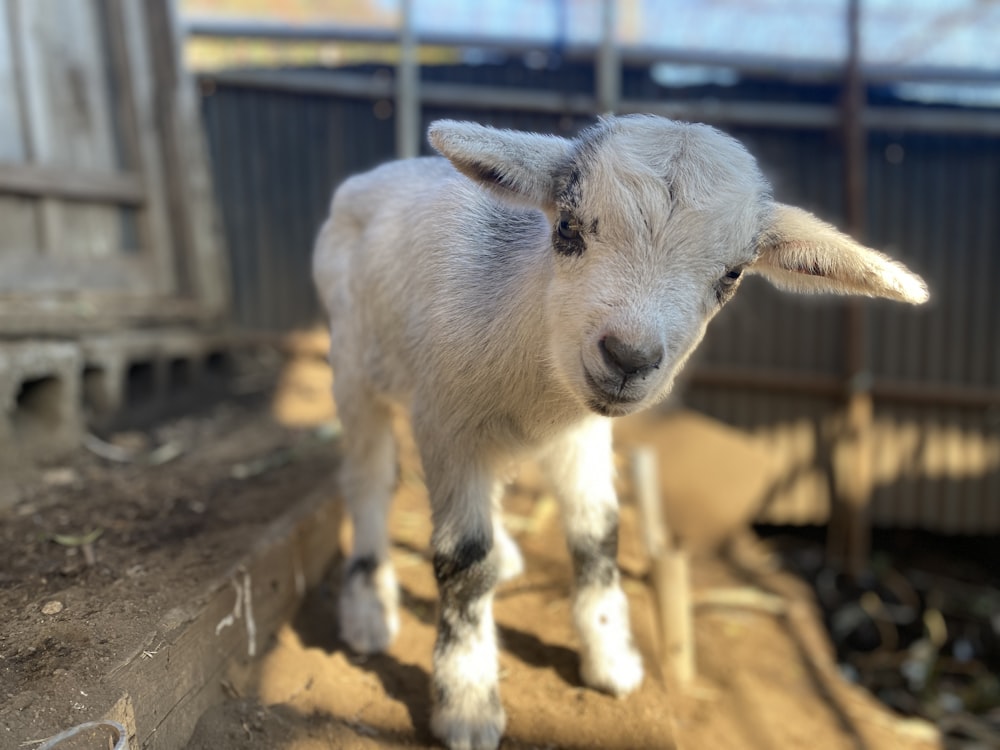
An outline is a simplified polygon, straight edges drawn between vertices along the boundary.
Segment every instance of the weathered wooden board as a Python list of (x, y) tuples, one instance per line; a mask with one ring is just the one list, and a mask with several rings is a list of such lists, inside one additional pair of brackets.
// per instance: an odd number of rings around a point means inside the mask
[(147, 5), (126, 0), (113, 0), (109, 5), (109, 37), (116, 66), (121, 72), (122, 90), (128, 93), (121, 98), (120, 111), (124, 143), (127, 157), (126, 166), (140, 174), (148, 208), (139, 218), (138, 233), (139, 248), (151, 256), (152, 271), (160, 293), (183, 291), (179, 282), (174, 256), (178, 249), (178, 239), (170, 229), (164, 185), (165, 176), (161, 145), (156, 136), (158, 131), (153, 72), (145, 32), (147, 28)]
[(212, 192), (207, 170), (207, 150), (201, 131), (195, 90), (183, 64), (181, 33), (174, 3), (167, 0), (151, 0), (144, 5), (156, 108), (162, 119), (162, 152), (166, 165), (164, 187), (170, 225), (174, 233), (176, 266), (181, 288), (200, 299), (209, 309), (220, 309), (228, 297), (224, 259), (216, 250), (222, 241), (217, 232)]
[(6, 258), (21, 258), (34, 254), (38, 245), (37, 201), (14, 196), (0, 196), (0, 254), (0, 267)]
[[(16, 307), (18, 315), (0, 324), (0, 331), (27, 333), (53, 329), (45, 314), (77, 303), (81, 294), (142, 298), (153, 308), (170, 309), (166, 302), (187, 298), (217, 316), (228, 297), (219, 240), (212, 219), (212, 200), (191, 83), (181, 68), (176, 20), (168, 3), (119, 0), (0, 0), (0, 147), (0, 307)], [(101, 306), (114, 319), (112, 306)]]
[(206, 596), (189, 606), (168, 613), (148, 641), (159, 645), (153, 658), (144, 658), (141, 650), (113, 670), (106, 680), (119, 688), (124, 699), (109, 709), (108, 718), (120, 718), (123, 704), (129, 705), (135, 732), (132, 746), (153, 750), (186, 747), (196, 721), (205, 710), (225, 697), (223, 683), (228, 670), (234, 663), (259, 656), (273, 632), (294, 613), (307, 589), (317, 584), (336, 553), (342, 506), (326, 486), (309, 496), (272, 525), (243, 560), (206, 592)]
[(96, 235), (90, 239), (94, 243), (87, 246), (91, 257), (82, 256), (61, 259), (59, 263), (51, 263), (47, 257), (36, 254), (23, 254), (0, 257), (0, 292), (22, 293), (31, 292), (40, 296), (47, 292), (55, 294), (70, 288), (84, 289), (91, 292), (119, 293), (126, 288), (129, 294), (140, 296), (155, 294), (156, 288), (148, 272), (148, 264), (144, 258), (123, 256), (114, 253), (110, 245), (102, 244), (102, 235)]
[(26, 156), (22, 115), (18, 90), (17, 70), (13, 42), (10, 31), (10, 25), (4, 21), (8, 16), (8, 0), (0, 0), (0, 124), (0, 162), (20, 162), (25, 160)]
[(0, 335), (19, 335), (26, 331), (44, 335), (56, 335), (63, 337), (100, 331), (119, 330), (133, 326), (148, 326), (154, 324), (181, 324), (207, 328), (220, 322), (218, 314), (208, 312), (197, 300), (143, 296), (131, 296), (116, 290), (116, 293), (84, 292), (73, 295), (39, 295), (34, 293), (0, 294)]

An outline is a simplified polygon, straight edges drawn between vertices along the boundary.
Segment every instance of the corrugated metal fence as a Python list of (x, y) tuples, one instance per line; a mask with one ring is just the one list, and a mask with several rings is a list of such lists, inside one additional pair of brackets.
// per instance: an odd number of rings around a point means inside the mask
[[(895, 254), (929, 280), (934, 300), (921, 310), (874, 302), (864, 306), (875, 407), (874, 522), (966, 533), (1000, 531), (1000, 306), (993, 288), (1000, 278), (1000, 134), (963, 125), (961, 134), (906, 127), (909, 109), (899, 106), (886, 117), (894, 129), (871, 127), (868, 142), (868, 242)], [(284, 330), (318, 320), (309, 277), (309, 254), (334, 186), (348, 175), (393, 157), (394, 136), (391, 70), (371, 66), (354, 70), (371, 83), (361, 88), (329, 83), (334, 73), (310, 70), (203, 76), (203, 106), (225, 231), (230, 250), (237, 321), (253, 329)], [(772, 450), (777, 462), (766, 520), (813, 524), (827, 519), (844, 431), (846, 319), (841, 301), (783, 295), (751, 279), (715, 322), (691, 370), (685, 399), (696, 408), (746, 429)], [(842, 150), (834, 133), (820, 125), (798, 125), (743, 108), (752, 115), (717, 124), (745, 142), (773, 180), (777, 198), (801, 205), (843, 227)], [(460, 101), (430, 94), (422, 100), (423, 125), (439, 117), (470, 119), (505, 127), (570, 134), (593, 120), (576, 106), (547, 106), (538, 99), (524, 109), (507, 102)], [(514, 64), (423, 68), (425, 82), (474, 84), (548, 92), (559, 101), (594, 86), (591, 66), (566, 64), (557, 70), (536, 70)], [(751, 84), (728, 88), (667, 91), (652, 84), (646, 70), (624, 70), (623, 96), (638, 100), (698, 103), (704, 110), (706, 98), (830, 103), (836, 101), (836, 87)]]

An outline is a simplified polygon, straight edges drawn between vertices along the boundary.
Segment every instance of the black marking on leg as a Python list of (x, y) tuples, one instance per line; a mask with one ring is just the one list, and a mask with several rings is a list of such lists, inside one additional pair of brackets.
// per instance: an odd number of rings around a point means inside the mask
[(453, 660), (455, 652), (464, 653), (476, 644), (481, 633), (490, 595), (500, 576), (496, 556), (490, 554), (492, 541), (484, 535), (464, 538), (450, 553), (440, 552), (434, 556), (434, 569), (439, 588), (440, 600), (437, 636), (434, 649), (434, 672), (431, 682), (431, 694), (436, 710), (447, 715), (452, 712), (468, 713), (470, 705), (475, 709), (477, 721), (491, 722), (493, 717), (503, 717), (497, 684), (485, 684), (483, 675), (465, 673)]
[(482, 615), (482, 598), (490, 593), (498, 582), (499, 572), (495, 557), (490, 555), (491, 542), (482, 537), (472, 537), (462, 541), (451, 554), (437, 553), (434, 558), (434, 569), (439, 588), (440, 605), (435, 653), (440, 655), (451, 649), (454, 644), (463, 642), (473, 635), (480, 627)]
[(477, 602), (495, 587), (500, 576), (496, 560), (491, 554), (492, 542), (483, 537), (471, 537), (461, 542), (452, 554), (438, 553), (434, 555), (434, 569), (439, 588), (442, 617), (454, 615), (468, 622), (473, 618), (478, 619)]
[(481, 536), (464, 538), (450, 554), (438, 552), (434, 554), (433, 565), (434, 573), (439, 586), (445, 586), (453, 579), (460, 576), (487, 557), (492, 546), (492, 542)]
[(606, 587), (613, 584), (618, 574), (617, 561), (619, 524), (617, 511), (611, 511), (608, 515), (606, 530), (603, 536), (596, 538), (573, 540), (570, 544), (570, 549), (577, 588), (598, 587)]
[(350, 560), (345, 570), (344, 576), (345, 580), (349, 580), (356, 576), (361, 575), (367, 580), (371, 579), (379, 564), (374, 555), (363, 555)]

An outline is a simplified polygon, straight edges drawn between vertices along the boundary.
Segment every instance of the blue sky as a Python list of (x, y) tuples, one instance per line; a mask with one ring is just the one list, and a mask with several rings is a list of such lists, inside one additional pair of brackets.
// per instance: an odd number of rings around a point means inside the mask
[[(781, 58), (826, 61), (841, 60), (845, 54), (844, 23), (846, 0), (618, 0), (618, 39), (624, 44), (725, 52)], [(996, 0), (862, 0), (864, 58), (872, 63), (904, 64), (1000, 70), (1000, 3)], [(471, 33), (552, 41), (593, 42), (599, 37), (601, 0), (413, 0), (417, 31)], [(389, 12), (398, 8), (398, 0), (375, 0), (375, 4)]]

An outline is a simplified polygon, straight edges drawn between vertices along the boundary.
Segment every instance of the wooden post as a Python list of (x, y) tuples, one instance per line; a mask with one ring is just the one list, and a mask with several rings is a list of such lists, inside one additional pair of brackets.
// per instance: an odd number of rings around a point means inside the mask
[[(50, 141), (45, 137), (50, 130), (41, 126), (46, 117), (41, 99), (47, 89), (43, 70), (39, 69), (38, 60), (30, 54), (31, 45), (38, 45), (30, 24), (22, 6), (23, 0), (9, 0), (6, 10), (10, 41), (14, 83), (24, 147), (24, 163), (44, 166), (52, 160)], [(42, 197), (38, 202), (38, 245), (40, 253), (45, 256), (59, 255), (63, 250), (63, 212), (59, 202), (49, 197)]]
[(159, 235), (154, 239), (153, 223), (157, 207), (150, 205), (150, 199), (155, 193), (155, 187), (150, 185), (149, 168), (142, 150), (142, 135), (137, 112), (136, 87), (128, 47), (128, 31), (125, 24), (123, 0), (113, 0), (102, 5), (104, 23), (107, 31), (108, 49), (115, 77), (119, 87), (116, 115), (120, 125), (122, 161), (118, 166), (120, 170), (137, 173), (140, 177), (146, 199), (138, 212), (138, 251), (151, 255), (157, 251), (156, 243), (166, 240), (165, 235)]
[[(207, 159), (207, 145), (203, 139), (195, 92), (183, 63), (181, 31), (177, 5), (173, 0), (149, 0), (143, 3), (116, 0), (127, 30), (137, 29), (145, 22), (145, 45), (152, 70), (151, 90), (142, 92), (144, 107), (151, 108), (156, 122), (160, 159), (154, 158), (156, 147), (148, 139), (144, 145), (149, 187), (164, 190), (168, 226), (158, 228), (154, 234), (173, 245), (159, 249), (156, 266), (165, 269), (172, 267), (175, 291), (196, 302), (199, 312), (216, 316), (224, 313), (229, 302), (228, 276), (224, 251), (220, 252), (222, 239), (216, 232), (215, 208)], [(129, 56), (137, 60), (142, 48), (131, 47)], [(131, 41), (133, 32), (125, 35)]]
[(154, 89), (153, 108), (157, 120), (164, 167), (163, 182), (173, 252), (170, 262), (176, 282), (176, 291), (188, 297), (198, 297), (193, 261), (195, 256), (194, 233), (186, 203), (189, 195), (183, 153), (184, 134), (180, 132), (177, 112), (180, 82), (178, 74), (179, 65), (172, 11), (169, 0), (155, 0), (146, 4), (146, 41), (151, 64)]
[(663, 515), (656, 456), (653, 450), (646, 445), (633, 449), (631, 459), (634, 483), (644, 530), (644, 541), (652, 563), (651, 572), (660, 628), (661, 662), (665, 671), (682, 687), (689, 685), (695, 676), (695, 664), (689, 562), (687, 553), (677, 544)]
[[(847, 373), (849, 380), (846, 410), (846, 450), (838, 470), (835, 504), (831, 511), (828, 541), (828, 554), (832, 563), (843, 567), (851, 576), (858, 577), (867, 564), (870, 548), (870, 505), (872, 489), (872, 452), (871, 437), (873, 418), (872, 377), (869, 371), (867, 317), (863, 303), (853, 299), (847, 306), (845, 324)], [(848, 59), (845, 74), (842, 131), (844, 150), (844, 198), (848, 232), (860, 240), (865, 232), (867, 138), (861, 114), (865, 104), (865, 85), (861, 68), (861, 0), (848, 0)]]
[(597, 101), (599, 113), (610, 114), (616, 112), (620, 100), (621, 78), (621, 59), (616, 40), (616, 0), (602, 0), (602, 30), (597, 65)]
[(417, 45), (413, 22), (412, 0), (400, 0), (401, 17), (400, 21), (399, 58), (396, 74), (396, 94), (395, 98), (396, 116), (396, 148), (398, 158), (412, 158), (419, 154), (419, 69), (417, 57)]

